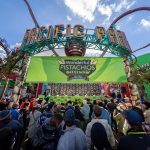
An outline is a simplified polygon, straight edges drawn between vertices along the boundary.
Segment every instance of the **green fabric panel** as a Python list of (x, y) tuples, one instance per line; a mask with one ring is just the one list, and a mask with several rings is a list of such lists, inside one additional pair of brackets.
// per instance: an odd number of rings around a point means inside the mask
[[(150, 53), (148, 53), (137, 57), (137, 61), (136, 64), (140, 66), (142, 65), (149, 64), (150, 64)], [(144, 82), (144, 86), (149, 100), (150, 100), (150, 84), (145, 84)]]
[[(8, 85), (8, 87), (14, 87), (15, 81), (11, 80), (9, 80)], [(5, 80), (3, 78), (1, 81), (1, 85), (4, 86), (5, 82)]]
[(1, 81), (1, 85), (4, 86), (5, 82), (5, 80), (3, 78)]
[(150, 102), (150, 84), (145, 84), (144, 82), (145, 91), (146, 89), (147, 96)]
[[(96, 82), (94, 83), (103, 82), (127, 82), (127, 80), (122, 59), (123, 58), (112, 58), (108, 57), (108, 58), (87, 57), (59, 57), (39, 56), (33, 56), (30, 63), (26, 79), (26, 82), (43, 82), (64, 83), (91, 83)], [(82, 62), (84, 64), (73, 64), (78, 61)], [(67, 60), (71, 60), (68, 62), (74, 63), (72, 64), (66, 64)], [(65, 70), (65, 73), (61, 70), (60, 72), (60, 68)], [(69, 76), (74, 77), (69, 80), (68, 79)], [(68, 65), (72, 65), (72, 69), (68, 69), (71, 67)], [(91, 69), (95, 67), (95, 71)], [(89, 62), (89, 64), (86, 63)], [(85, 79), (88, 78), (88, 80)], [(91, 71), (90, 73), (88, 72)], [(86, 73), (86, 77), (85, 76)]]
[(148, 53), (137, 57), (137, 61), (136, 64), (140, 66), (145, 64), (150, 63), (150, 53)]

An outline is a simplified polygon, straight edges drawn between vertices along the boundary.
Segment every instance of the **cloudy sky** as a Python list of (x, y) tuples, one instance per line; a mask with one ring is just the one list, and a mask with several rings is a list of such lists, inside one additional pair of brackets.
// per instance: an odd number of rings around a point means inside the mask
[[(98, 25), (107, 28), (113, 20), (124, 12), (128, 10), (143, 6), (150, 6), (150, 0), (28, 0), (31, 5), (35, 15), (40, 25), (44, 25), (45, 26), (49, 25), (62, 24), (66, 25), (68, 23), (72, 25), (79, 24), (83, 24), (87, 28), (94, 28)], [(0, 26), (0, 37), (5, 38), (11, 47), (19, 44), (22, 40), (26, 29), (35, 27), (24, 2), (24, 0), (0, 0), (1, 7), (0, 12), (0, 19), (1, 17)], [(134, 50), (150, 42), (150, 12), (146, 11), (140, 11), (142, 12), (137, 12), (126, 17), (119, 21), (116, 25), (117, 28), (125, 32), (132, 49)], [(140, 51), (136, 52), (135, 55), (139, 55), (150, 52), (150, 47)]]

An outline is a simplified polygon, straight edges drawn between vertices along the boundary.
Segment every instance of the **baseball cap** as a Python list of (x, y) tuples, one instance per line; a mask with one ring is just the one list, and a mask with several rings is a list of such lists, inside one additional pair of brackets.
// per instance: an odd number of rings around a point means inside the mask
[(141, 115), (141, 114), (136, 111), (132, 109), (127, 110), (123, 111), (123, 114), (128, 121), (131, 125), (141, 125), (143, 121), (144, 121), (142, 116)]

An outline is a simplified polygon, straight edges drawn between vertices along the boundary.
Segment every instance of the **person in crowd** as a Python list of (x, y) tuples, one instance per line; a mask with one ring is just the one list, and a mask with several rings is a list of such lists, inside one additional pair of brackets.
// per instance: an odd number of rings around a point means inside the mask
[(8, 104), (5, 99), (1, 99), (3, 100), (0, 100), (0, 111), (5, 110), (7, 109), (8, 105)]
[(19, 120), (19, 114), (18, 107), (19, 109), (19, 104), (15, 103), (14, 103), (10, 111), (11, 111), (12, 119), (17, 120)]
[(10, 95), (6, 94), (5, 96), (6, 102), (9, 102), (10, 100)]
[(145, 122), (150, 124), (150, 102), (146, 101), (145, 101), (143, 105), (144, 112)]
[(107, 103), (107, 108), (111, 114), (111, 116), (113, 116), (113, 112), (116, 108), (117, 104), (116, 106), (115, 99), (112, 98), (110, 101), (110, 102)]
[(80, 108), (78, 104), (75, 105), (75, 111), (74, 109), (75, 114), (75, 118), (81, 121), (84, 121), (83, 115), (80, 110)]
[(87, 102), (87, 104), (88, 104), (90, 108), (90, 112), (89, 114), (90, 120), (93, 112), (93, 104), (91, 103), (89, 98), (86, 98)]
[(100, 119), (104, 119), (108, 121), (109, 125), (111, 125), (111, 115), (108, 111), (108, 110), (103, 107), (103, 105), (104, 107), (103, 102), (99, 102), (99, 106), (101, 107), (101, 114)]
[(116, 105), (116, 100), (112, 98), (110, 101), (109, 103), (108, 101), (107, 108), (111, 115), (111, 127), (117, 132), (118, 132), (117, 129), (117, 124), (115, 120), (113, 118), (113, 113), (116, 108), (117, 104)]
[(67, 106), (65, 110), (66, 111), (70, 109), (74, 110), (74, 108), (71, 101), (68, 101), (67, 104)]
[(57, 113), (61, 113), (61, 105), (55, 103), (52, 108), (52, 110), (53, 114)]
[(132, 105), (129, 97), (125, 97), (124, 99), (124, 103), (125, 105), (128, 109), (132, 108)]
[(81, 113), (83, 114), (84, 122), (84, 127), (83, 128), (85, 129), (87, 124), (88, 124), (90, 117), (89, 116), (90, 112), (90, 108), (89, 105), (88, 105), (86, 100), (83, 100), (83, 107), (81, 109)]
[(54, 104), (53, 103), (49, 103), (47, 104), (46, 104), (44, 108), (44, 113), (46, 117), (47, 115), (47, 118), (53, 117), (51, 116), (53, 115), (52, 108)]
[(117, 98), (117, 103), (120, 103), (122, 100), (121, 93), (119, 92), (118, 91), (117, 96), (116, 100)]
[(65, 129), (63, 134), (61, 136), (58, 143), (57, 150), (87, 150), (86, 139), (84, 132), (79, 128), (77, 128), (74, 124), (75, 118), (75, 114), (73, 110), (71, 109), (70, 109), (65, 112), (65, 114), (64, 119), (66, 127), (66, 129)]
[(54, 104), (53, 103), (49, 103), (45, 105), (47, 106), (44, 107), (44, 111), (41, 115), (38, 121), (39, 124), (42, 125), (45, 123), (48, 123), (53, 115), (54, 114), (52, 110)]
[(24, 108), (21, 108), (19, 111), (19, 121), (23, 126), (24, 134), (27, 129), (29, 124), (29, 113), (30, 115), (29, 107), (29, 103), (26, 103), (24, 106)]
[(13, 148), (16, 150), (20, 150), (20, 148), (22, 137), (22, 128), (23, 128), (21, 124), (16, 120), (13, 120), (11, 116), (11, 112), (8, 110), (2, 110), (0, 113), (0, 128), (1, 130), (5, 128), (7, 128), (11, 129), (11, 130), (13, 134), (12, 137), (13, 135), (14, 144)]
[(32, 110), (36, 103), (36, 101), (35, 97), (31, 97), (30, 99), (30, 103), (29, 107), (30, 105), (29, 110)]
[[(112, 145), (112, 147), (115, 146), (115, 141), (113, 133), (111, 128), (107, 121), (108, 120), (102, 119), (100, 119), (101, 113), (102, 111), (100, 106), (96, 105), (93, 107), (94, 115), (95, 117), (92, 119), (90, 123), (88, 123), (86, 130), (86, 135), (88, 150), (90, 150), (91, 146), (92, 146), (91, 133), (92, 126), (96, 123), (101, 123), (99, 124), (103, 125), (104, 128), (107, 135), (108, 141), (111, 147)], [(99, 139), (99, 144), (102, 144), (100, 141)], [(102, 137), (100, 138), (104, 138), (106, 137)]]
[(107, 108), (108, 100), (106, 98), (103, 103), (103, 106), (106, 110)]
[(59, 114), (54, 114), (51, 118), (49, 122), (49, 123), (42, 125), (42, 127), (38, 129), (32, 141), (32, 144), (33, 150), (35, 149), (36, 150), (57, 150), (57, 146), (59, 138), (60, 138), (62, 129), (61, 124), (61, 123), (63, 119), (61, 115)]
[(0, 129), (0, 148), (2, 148), (4, 150), (12, 150), (13, 146), (13, 133), (11, 129), (9, 128), (4, 128)]
[(106, 149), (108, 150), (112, 150), (110, 143), (109, 143), (105, 129), (103, 125), (97, 122), (93, 124), (91, 130), (91, 142), (92, 142), (90, 150), (102, 150)]
[(141, 105), (142, 103), (143, 105), (146, 100), (145, 96), (143, 94), (140, 98)]
[(38, 128), (38, 119), (40, 118), (41, 114), (41, 112), (39, 110), (40, 105), (37, 104), (30, 113), (29, 116), (30, 122), (29, 120), (28, 132), (28, 136), (31, 140), (33, 138)]
[[(123, 126), (123, 134), (126, 135), (127, 135), (127, 132), (130, 127), (129, 123), (128, 122), (126, 118)], [(132, 109), (140, 114), (142, 118), (143, 122), (145, 121), (142, 109), (141, 109), (138, 107), (133, 106)], [(123, 111), (123, 115), (125, 111), (130, 109), (126, 107), (127, 108)]]
[(129, 128), (127, 132), (127, 135), (126, 135), (122, 137), (121, 138), (118, 145), (117, 150), (146, 150), (150, 149), (150, 135), (147, 135), (147, 134), (143, 129), (142, 127), (143, 117), (139, 111), (135, 109), (128, 109), (130, 110), (125, 110), (123, 113), (129, 125)]
[(123, 111), (127, 108), (123, 106), (125, 105), (119, 104), (115, 110), (114, 109), (113, 115), (113, 119), (116, 121), (117, 125), (117, 132), (118, 130), (117, 135), (117, 139), (118, 139), (125, 134), (123, 134), (123, 129), (125, 121), (125, 116), (124, 118)]
[(97, 101), (98, 100), (93, 100), (93, 106), (98, 104)]
[(30, 108), (30, 103), (27, 98), (25, 99), (23, 99), (22, 104), (21, 102), (20, 108), (25, 108), (26, 105), (27, 107), (27, 104)]

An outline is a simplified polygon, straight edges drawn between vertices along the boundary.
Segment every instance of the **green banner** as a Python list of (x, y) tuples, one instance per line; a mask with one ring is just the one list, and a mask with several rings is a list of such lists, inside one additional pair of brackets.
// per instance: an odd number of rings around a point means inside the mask
[(124, 70), (124, 66), (123, 62), (121, 58), (112, 58), (108, 57), (108, 58), (87, 57), (59, 57), (39, 56), (32, 56), (27, 75), (26, 82), (43, 82), (64, 83), (91, 83), (96, 82), (94, 83), (105, 82), (127, 82), (126, 77), (125, 71)]

